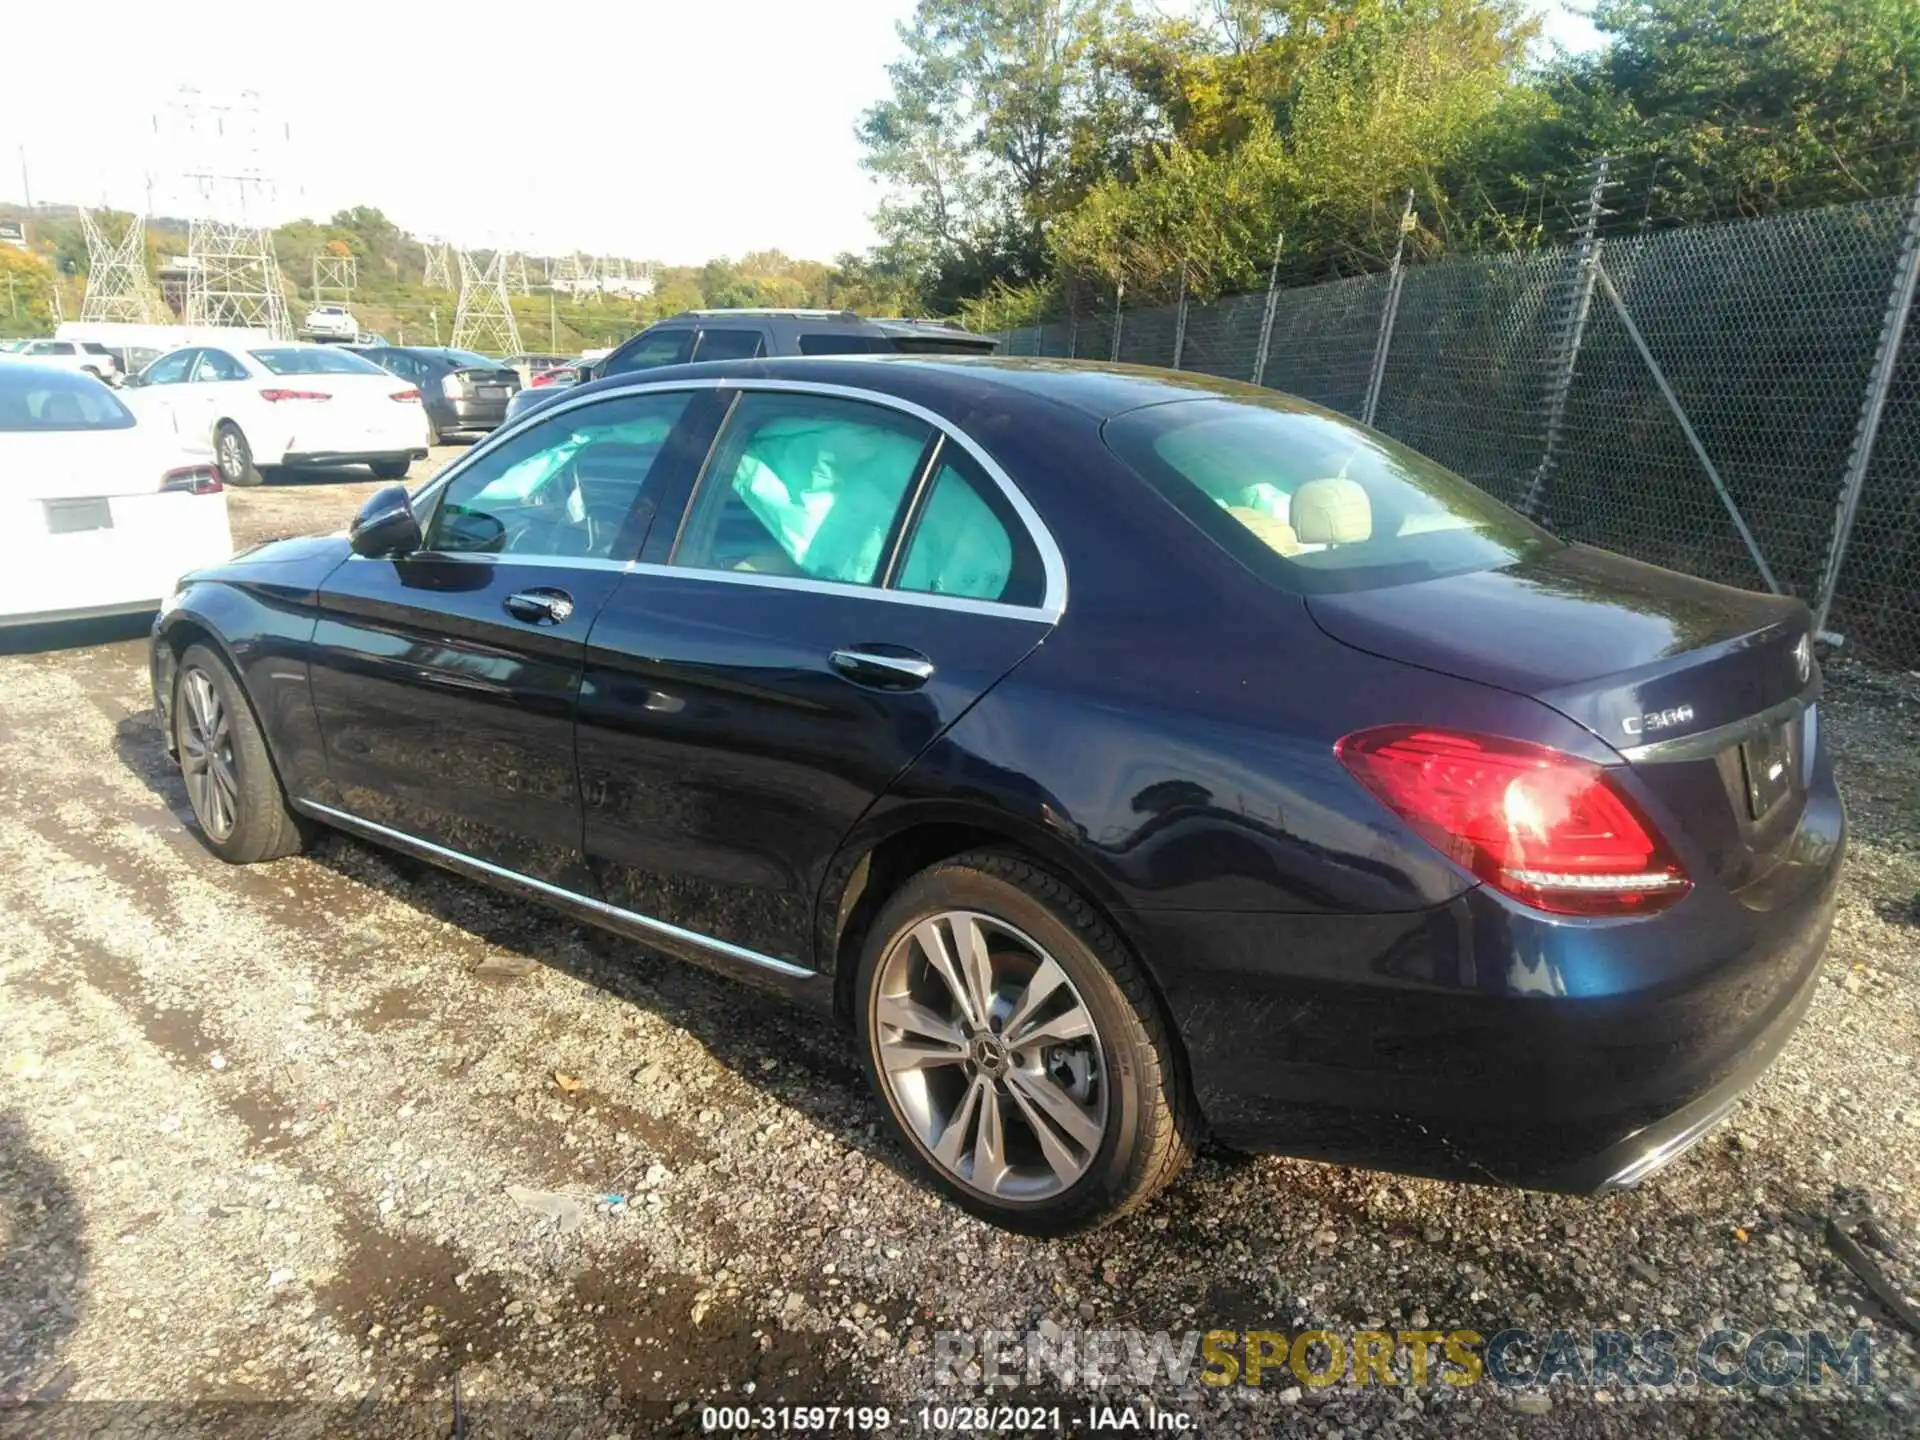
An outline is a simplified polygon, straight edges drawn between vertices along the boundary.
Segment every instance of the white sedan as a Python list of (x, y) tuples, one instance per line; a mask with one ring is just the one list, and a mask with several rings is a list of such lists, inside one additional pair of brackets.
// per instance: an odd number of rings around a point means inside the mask
[(419, 391), (368, 360), (338, 347), (290, 342), (267, 342), (254, 347), (190, 346), (164, 354), (127, 382), (129, 403), (142, 413), (165, 414), (182, 437), (212, 446), (226, 484), (260, 484), (262, 467), (292, 468), (366, 464), (379, 479), (404, 479), (412, 461), (427, 455), (430, 429)]
[(156, 610), (186, 571), (226, 560), (232, 551), (224, 489), (210, 450), (185, 443), (168, 427), (139, 420), (108, 387), (92, 377), (42, 365), (0, 365), (0, 535), (7, 537), (6, 563), (0, 566), (0, 627)]

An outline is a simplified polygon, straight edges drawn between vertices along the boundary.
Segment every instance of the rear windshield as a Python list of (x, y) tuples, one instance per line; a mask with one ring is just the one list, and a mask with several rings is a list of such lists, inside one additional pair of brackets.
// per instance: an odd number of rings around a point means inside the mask
[(1273, 584), (1303, 593), (1365, 590), (1505, 566), (1560, 547), (1561, 542), (1452, 472), (1376, 432), (1300, 401), (1275, 399), (1199, 399), (1152, 406), (1115, 417), (1103, 429), (1108, 447), (1224, 549)]
[(505, 362), (492, 359), (473, 352), (451, 349), (444, 349), (439, 352), (444, 359), (455, 366), (466, 368), (501, 369)]
[(798, 339), (799, 352), (803, 355), (819, 355), (891, 353), (895, 348), (891, 340), (881, 334), (817, 332), (801, 334)]
[(0, 369), (0, 432), (29, 432), (128, 429), (136, 423), (133, 415), (102, 383), (84, 375), (10, 364)]
[(297, 348), (263, 348), (249, 353), (275, 375), (328, 374), (364, 374), (383, 375), (387, 373), (378, 366), (351, 351), (323, 347)]

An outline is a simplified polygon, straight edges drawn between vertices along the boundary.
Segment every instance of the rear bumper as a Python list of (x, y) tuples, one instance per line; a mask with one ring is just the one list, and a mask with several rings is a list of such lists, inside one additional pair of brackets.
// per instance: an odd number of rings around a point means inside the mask
[(112, 523), (100, 528), (48, 535), (39, 503), (0, 504), (0, 529), (16, 538), (7, 566), (0, 567), (0, 625), (5, 627), (107, 617), (155, 610), (184, 572), (224, 561), (233, 553), (224, 495), (161, 494), (113, 496), (107, 499)]
[(451, 423), (443, 424), (442, 429), (465, 430), (493, 430), (505, 421), (509, 400), (507, 396), (494, 400), (461, 399), (450, 402), (452, 416)]
[(1678, 1156), (1715, 1124), (1783, 1049), (1810, 1004), (1831, 925), (1844, 843), (1844, 813), (1828, 773), (1810, 799), (1794, 848), (1765, 878), (1737, 895), (1695, 893), (1664, 915), (1625, 921), (1554, 921), (1477, 889), (1431, 911), (1389, 916), (1131, 915), (1148, 955), (1181, 954), (1182, 964), (1155, 967), (1184, 1041), (1200, 1105), (1217, 1135), (1238, 1147), (1423, 1175), (1581, 1193), (1631, 1186)]

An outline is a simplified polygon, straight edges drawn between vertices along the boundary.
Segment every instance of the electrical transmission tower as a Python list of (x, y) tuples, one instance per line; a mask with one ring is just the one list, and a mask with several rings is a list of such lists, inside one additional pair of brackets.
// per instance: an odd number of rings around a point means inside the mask
[(336, 298), (342, 303), (350, 303), (357, 284), (357, 258), (353, 256), (338, 256), (317, 253), (313, 258), (312, 291), (314, 302), (320, 304)]
[(180, 177), (195, 193), (189, 226), (185, 322), (194, 325), (265, 329), (276, 338), (291, 338), (293, 331), (286, 299), (286, 287), (276, 259), (267, 211), (275, 197), (275, 186), (261, 160), (263, 136), (257, 93), (244, 91), (231, 103), (207, 103), (196, 91), (182, 87), (179, 100), (169, 109), (169, 121), (180, 130), (175, 140), (186, 159)]
[(523, 295), (530, 294), (531, 288), (526, 257), (524, 253), (516, 250), (508, 253), (505, 259), (504, 281), (509, 288)]
[(552, 289), (577, 296), (591, 291), (597, 285), (596, 262), (575, 252), (570, 252), (556, 259), (552, 266), (550, 284)]
[(90, 212), (83, 208), (79, 212), (90, 261), (80, 317), (84, 321), (151, 323), (166, 323), (173, 319), (146, 269), (144, 223), (134, 216), (118, 241), (108, 239)]
[(423, 279), (423, 287), (450, 290), (455, 288), (454, 266), (452, 262), (452, 247), (444, 241), (430, 241), (425, 247), (425, 267)]
[(451, 343), (456, 348), (500, 355), (519, 354), (523, 348), (511, 306), (506, 279), (506, 253), (495, 250), (484, 266), (477, 265), (469, 255), (459, 251), (461, 282)]

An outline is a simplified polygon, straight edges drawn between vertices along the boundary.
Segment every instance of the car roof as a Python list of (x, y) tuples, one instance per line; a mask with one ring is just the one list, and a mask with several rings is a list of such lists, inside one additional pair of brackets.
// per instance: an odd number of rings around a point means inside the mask
[(615, 375), (581, 386), (570, 395), (615, 391), (683, 379), (793, 380), (871, 390), (920, 403), (942, 412), (964, 411), (982, 403), (1009, 410), (1028, 408), (1070, 411), (1097, 422), (1150, 405), (1209, 398), (1277, 399), (1278, 391), (1199, 373), (1092, 361), (975, 355), (858, 354), (815, 357), (790, 356), (677, 365)]
[(996, 343), (992, 336), (981, 335), (944, 320), (891, 317), (867, 317), (848, 310), (759, 307), (689, 309), (657, 321), (646, 330), (665, 328), (695, 328), (713, 321), (744, 321), (788, 331), (803, 330), (813, 333), (824, 331), (974, 340), (984, 345)]

